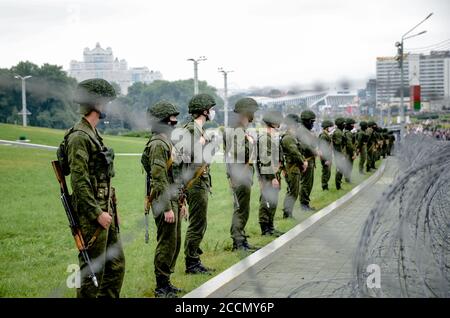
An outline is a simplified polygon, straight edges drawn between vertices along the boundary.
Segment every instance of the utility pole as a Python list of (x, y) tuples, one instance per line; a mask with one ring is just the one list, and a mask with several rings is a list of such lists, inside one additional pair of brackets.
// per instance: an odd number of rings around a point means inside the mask
[(200, 56), (200, 57), (196, 59), (192, 58), (186, 60), (188, 61), (192, 61), (194, 64), (194, 95), (196, 95), (199, 93), (198, 84), (198, 63), (201, 61), (205, 61), (208, 59), (204, 56)]
[(398, 50), (398, 56), (397, 56), (401, 74), (400, 73), (401, 78), (400, 105), (400, 124), (403, 126), (405, 123), (404, 97), (404, 41), (423, 34), (428, 31), (423, 31), (413, 35), (408, 35), (413, 31), (419, 26), (431, 17), (434, 13), (430, 13), (428, 16), (402, 36), (401, 41), (395, 44)]
[(221, 67), (217, 70), (222, 73), (224, 78), (224, 127), (228, 127), (228, 88), (227, 79), (228, 73), (234, 72), (232, 71), (226, 71)]
[(23, 123), (23, 127), (27, 127), (27, 115), (31, 115), (30, 111), (29, 113), (26, 106), (26, 85), (25, 81), (33, 76), (28, 75), (23, 77), (19, 75), (16, 75), (15, 77), (16, 79), (20, 79), (22, 84), (22, 111), (18, 113), (20, 114), (18, 115), (22, 115)]

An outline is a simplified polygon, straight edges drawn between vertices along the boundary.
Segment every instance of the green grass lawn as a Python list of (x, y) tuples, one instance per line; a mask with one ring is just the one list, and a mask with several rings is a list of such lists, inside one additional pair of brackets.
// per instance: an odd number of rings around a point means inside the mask
[[(0, 297), (75, 297), (75, 291), (66, 287), (67, 265), (77, 263), (76, 251), (59, 198), (59, 190), (50, 162), (54, 157), (54, 153), (49, 151), (11, 146), (0, 145)], [(149, 244), (144, 243), (143, 209), (144, 179), (138, 157), (116, 157), (116, 176), (112, 182), (117, 190), (122, 223), (121, 230), (126, 258), (126, 272), (122, 293), (122, 297), (153, 297), (153, 290), (155, 285), (153, 271), (153, 259), (155, 244), (155, 224), (151, 222), (151, 239)], [(232, 243), (229, 234), (232, 211), (232, 196), (225, 177), (225, 170), (222, 165), (216, 164), (212, 166), (213, 189), (208, 214), (208, 228), (202, 248), (204, 251), (203, 260), (206, 266), (217, 269), (217, 274), (244, 258), (245, 254), (231, 252)], [(354, 185), (344, 184), (341, 191), (334, 190), (334, 170), (330, 184), (330, 192), (322, 192), (320, 182), (320, 167), (315, 173), (315, 181), (312, 197), (312, 205), (319, 209), (334, 201), (350, 190)], [(262, 246), (270, 242), (274, 238), (260, 236), (258, 220), (258, 205), (259, 189), (255, 181), (251, 203), (251, 213), (247, 229), (251, 244)], [(184, 257), (182, 248), (173, 279), (173, 283), (189, 292), (211, 278), (211, 276), (188, 276), (184, 274)], [(26, 128), (27, 135), (33, 142), (54, 145), (58, 144), (63, 132), (39, 128)], [(131, 137), (107, 137), (106, 142), (123, 151), (141, 152), (145, 140)], [(283, 220), (280, 203), (275, 221), (278, 229), (286, 231), (312, 214), (300, 211), (297, 201), (295, 215), (297, 220)], [(0, 125), (0, 139), (15, 139), (24, 132), (21, 127), (8, 125)], [(355, 162), (353, 175), (356, 184), (369, 175), (359, 176)], [(285, 192), (285, 182), (279, 198), (282, 204)], [(183, 237), (187, 225), (183, 221)]]
[[(24, 127), (16, 125), (4, 124), (0, 124), (0, 139), (17, 141), (20, 136), (25, 136), (29, 139), (31, 143), (48, 145), (53, 146), (58, 146), (62, 140), (65, 132), (64, 130), (60, 130), (38, 127)], [(142, 152), (147, 140), (143, 138), (116, 136), (103, 135), (104, 141), (107, 146), (114, 149), (116, 153), (140, 153)]]

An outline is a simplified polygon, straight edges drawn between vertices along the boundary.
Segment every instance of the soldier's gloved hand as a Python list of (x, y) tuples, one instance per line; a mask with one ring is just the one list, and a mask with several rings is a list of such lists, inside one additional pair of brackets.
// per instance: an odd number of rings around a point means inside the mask
[(180, 211), (180, 213), (181, 217), (187, 220), (189, 216), (189, 213), (187, 207), (184, 205), (182, 205)]
[(272, 186), (275, 188), (279, 188), (280, 185), (278, 180), (275, 178), (276, 179), (272, 179)]
[(164, 212), (164, 214), (165, 222), (170, 223), (174, 223), (175, 221), (175, 216), (173, 210), (171, 210)]
[(306, 171), (308, 167), (308, 162), (306, 159), (303, 163), (303, 171), (301, 172), (306, 172)]
[(98, 223), (105, 229), (108, 229), (111, 224), (112, 220), (112, 218), (110, 214), (106, 212), (102, 212), (97, 218)]

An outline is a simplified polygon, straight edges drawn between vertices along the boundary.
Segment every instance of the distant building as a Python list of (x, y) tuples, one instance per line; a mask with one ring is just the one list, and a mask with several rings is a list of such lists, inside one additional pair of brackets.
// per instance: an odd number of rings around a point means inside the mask
[[(449, 100), (450, 96), (450, 51), (432, 51), (429, 55), (421, 54), (408, 54), (404, 60), (404, 88), (408, 93), (411, 86), (420, 86), (421, 97), (422, 101), (434, 101)], [(398, 63), (394, 57), (377, 57), (376, 70), (377, 75), (376, 84), (376, 96), (377, 104), (390, 102), (394, 98), (399, 96), (401, 84), (400, 75), (400, 71)]]
[(110, 47), (103, 49), (98, 42), (94, 49), (85, 48), (83, 54), (83, 61), (78, 61), (72, 60), (70, 63), (69, 75), (80, 81), (91, 78), (102, 78), (110, 82), (115, 82), (120, 86), (122, 94), (126, 94), (129, 86), (136, 82), (150, 83), (156, 80), (163, 79), (162, 74), (158, 71), (151, 71), (146, 67), (136, 67), (128, 68), (128, 63), (123, 59), (114, 58), (112, 50)]

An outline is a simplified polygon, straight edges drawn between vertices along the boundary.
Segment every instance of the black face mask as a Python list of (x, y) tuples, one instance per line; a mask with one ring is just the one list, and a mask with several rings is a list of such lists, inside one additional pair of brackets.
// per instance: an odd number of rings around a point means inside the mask
[(174, 127), (177, 125), (178, 121), (175, 120), (175, 121), (170, 120), (168, 123), (169, 126)]
[(305, 128), (309, 130), (311, 130), (314, 126), (314, 121), (308, 121), (304, 123)]

